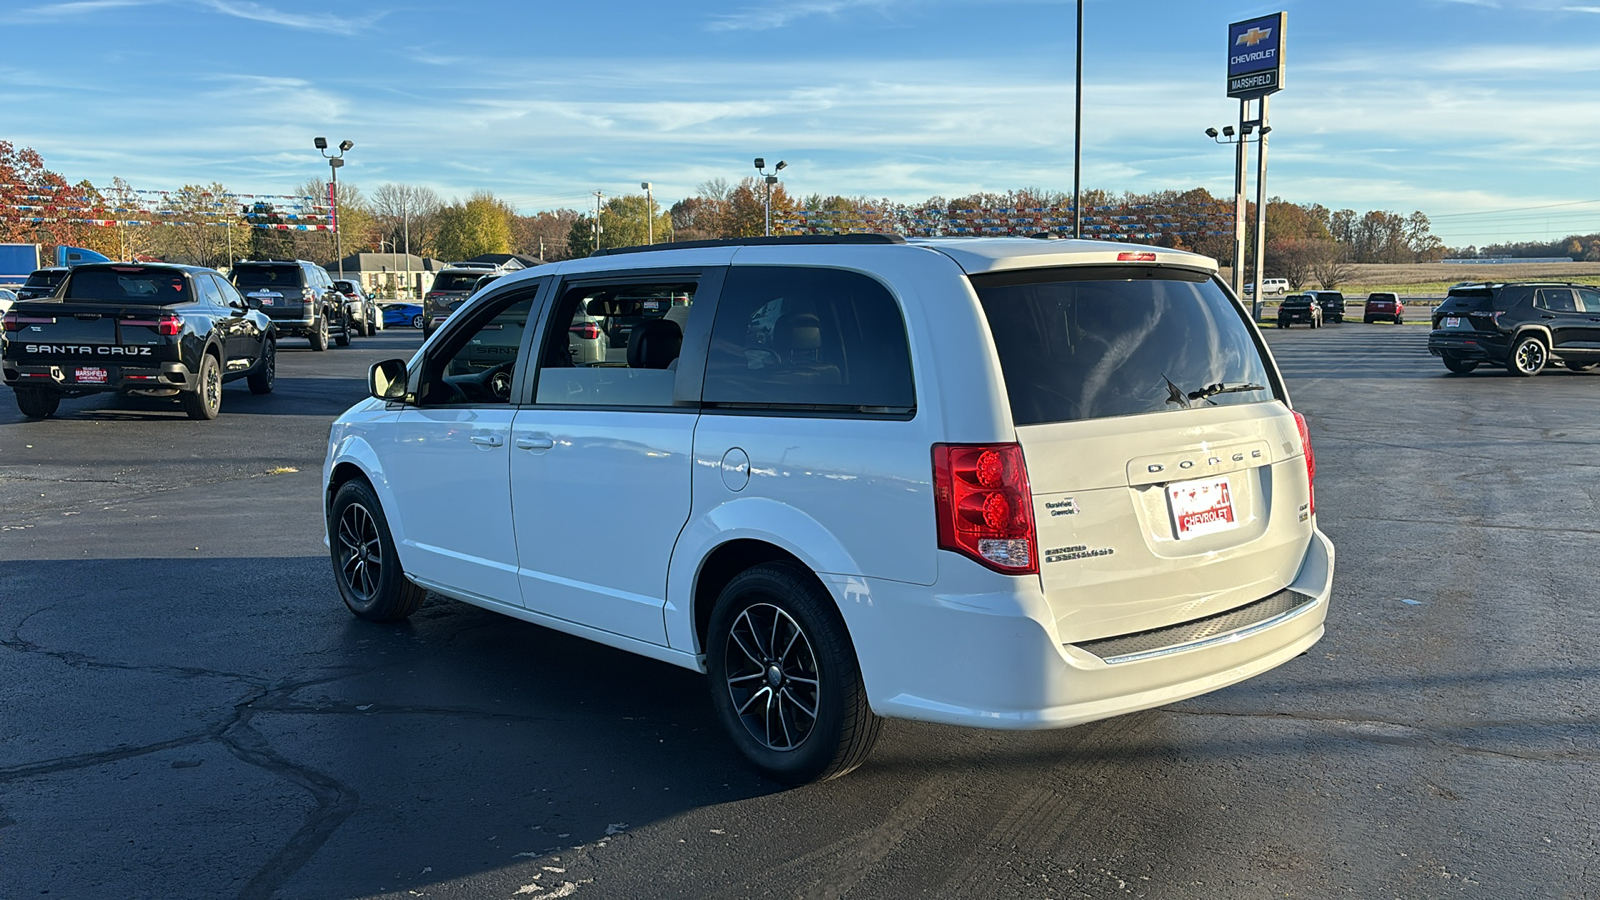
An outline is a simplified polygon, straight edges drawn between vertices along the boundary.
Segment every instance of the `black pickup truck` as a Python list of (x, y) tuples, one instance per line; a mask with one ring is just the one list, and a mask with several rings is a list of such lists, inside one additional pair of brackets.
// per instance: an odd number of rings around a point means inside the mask
[(191, 419), (215, 419), (220, 409), (223, 383), (245, 377), (253, 394), (268, 394), (274, 387), (276, 336), (272, 321), (213, 269), (166, 264), (95, 264), (76, 267), (50, 298), (16, 302), (3, 318), (4, 345), (0, 352), (0, 369), (24, 416), (43, 419), (55, 413), (62, 398), (112, 392), (177, 398)]

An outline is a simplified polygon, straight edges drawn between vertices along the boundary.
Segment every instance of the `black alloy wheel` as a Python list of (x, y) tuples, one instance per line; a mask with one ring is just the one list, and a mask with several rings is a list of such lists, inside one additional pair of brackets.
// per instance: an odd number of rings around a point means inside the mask
[(337, 346), (342, 347), (346, 347), (350, 346), (354, 333), (352, 320), (347, 309), (342, 315), (342, 323), (336, 339)]
[(1512, 350), (1508, 367), (1513, 374), (1525, 377), (1531, 377), (1542, 371), (1548, 361), (1548, 352), (1543, 342), (1537, 336), (1529, 335), (1517, 341)]
[(274, 340), (268, 339), (264, 345), (262, 358), (257, 371), (250, 374), (247, 378), (248, 387), (253, 394), (262, 395), (271, 393), (275, 385), (275, 361), (276, 353)]
[(216, 356), (208, 352), (202, 356), (200, 370), (197, 376), (195, 390), (180, 393), (179, 397), (181, 405), (189, 418), (199, 420), (213, 420), (219, 415), (222, 393), (222, 381), (221, 366)]
[(869, 707), (854, 649), (836, 606), (812, 574), (790, 563), (771, 563), (749, 569), (734, 578), (721, 593), (714, 608), (706, 644), (713, 705), (727, 732), (752, 765), (772, 780), (799, 785), (840, 776), (861, 765), (876, 740), (882, 723)]
[(367, 482), (358, 478), (342, 485), (337, 492), (330, 510), (331, 555), (337, 586), (348, 609), (358, 618), (375, 622), (392, 622), (406, 619), (422, 605), (427, 592), (405, 578), (386, 519), (374, 491)]

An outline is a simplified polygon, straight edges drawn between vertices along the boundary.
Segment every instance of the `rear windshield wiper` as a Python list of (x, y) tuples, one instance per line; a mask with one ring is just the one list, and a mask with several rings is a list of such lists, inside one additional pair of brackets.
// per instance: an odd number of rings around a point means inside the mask
[(1266, 390), (1265, 386), (1249, 382), (1243, 383), (1228, 384), (1218, 382), (1196, 391), (1189, 392), (1187, 396), (1189, 400), (1205, 399), (1219, 394), (1241, 392), (1246, 392)]

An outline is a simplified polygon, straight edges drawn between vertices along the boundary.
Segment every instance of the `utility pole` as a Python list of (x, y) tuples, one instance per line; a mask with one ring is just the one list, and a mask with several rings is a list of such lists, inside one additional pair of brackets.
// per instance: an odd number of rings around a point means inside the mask
[(593, 249), (596, 250), (600, 249), (600, 238), (602, 230), (600, 222), (602, 191), (598, 190), (594, 192), (595, 198), (595, 213), (594, 220), (592, 224), (593, 232)]

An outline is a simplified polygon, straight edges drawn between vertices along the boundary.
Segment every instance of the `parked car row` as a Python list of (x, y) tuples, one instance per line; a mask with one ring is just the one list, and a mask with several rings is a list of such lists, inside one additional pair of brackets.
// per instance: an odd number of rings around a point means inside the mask
[[(1286, 328), (1298, 323), (1304, 323), (1315, 329), (1328, 322), (1342, 323), (1347, 315), (1347, 301), (1340, 291), (1320, 290), (1288, 295), (1280, 303), (1276, 323), (1278, 328)], [(1363, 320), (1367, 325), (1380, 320), (1386, 320), (1398, 325), (1403, 323), (1404, 306), (1397, 294), (1390, 292), (1374, 292), (1369, 295), (1363, 306)]]

